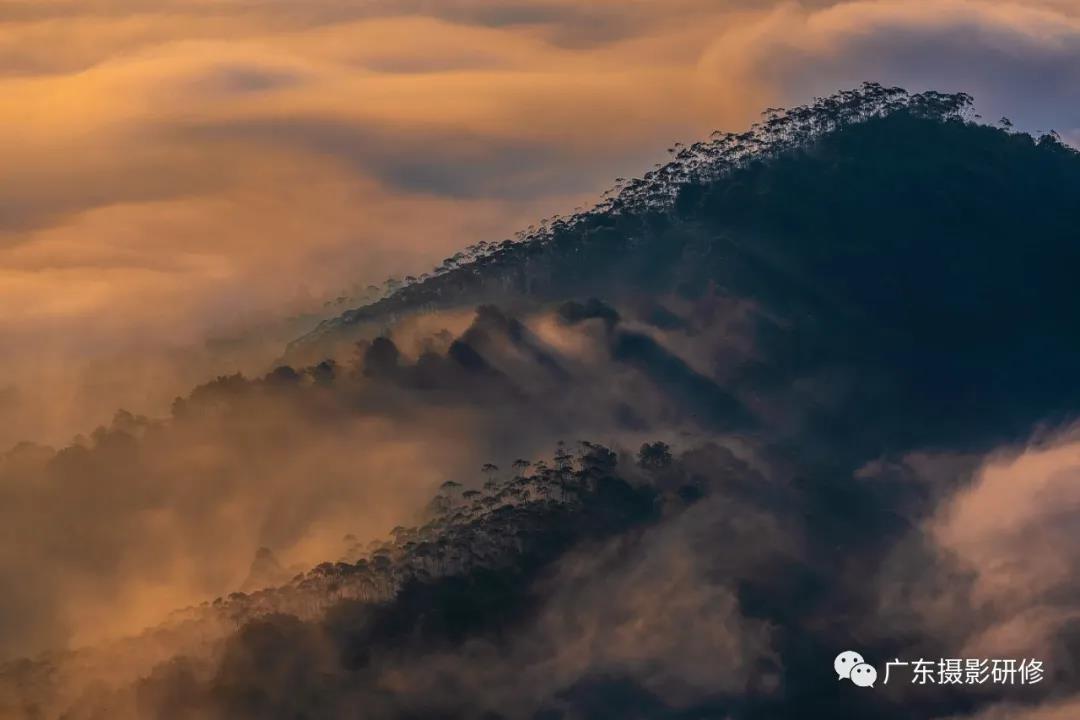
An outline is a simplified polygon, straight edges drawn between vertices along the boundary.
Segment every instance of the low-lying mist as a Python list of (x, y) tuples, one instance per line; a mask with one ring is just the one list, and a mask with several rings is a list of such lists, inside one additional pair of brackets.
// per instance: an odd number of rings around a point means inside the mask
[[(931, 718), (982, 708), (1034, 718), (1076, 705), (1071, 627), (1080, 613), (1077, 569), (1067, 549), (1077, 458), (1072, 430), (1043, 431), (1026, 445), (876, 454), (873, 447), (845, 448), (824, 464), (821, 444), (810, 449), (755, 429), (771, 400), (722, 390), (718, 380), (755, 357), (748, 330), (760, 319), (752, 306), (734, 303), (717, 315), (715, 298), (669, 298), (658, 316), (655, 305), (617, 310), (597, 301), (567, 304), (517, 319), (495, 308), (412, 317), (316, 366), (278, 369), (257, 379), (224, 376), (177, 399), (165, 419), (118, 413), (110, 424), (58, 452), (27, 443), (6, 454), (0, 467), (4, 546), (3, 645), (9, 658), (52, 648), (84, 649), (7, 663), (0, 686), (1, 707), (16, 717), (198, 718), (351, 717), (359, 706), (371, 717), (603, 717), (669, 717), (739, 708), (740, 717), (770, 717), (810, 698), (817, 708), (860, 708), (892, 719), (914, 706)], [(843, 696), (819, 659), (838, 645), (859, 647), (874, 657), (982, 654), (1041, 657), (1050, 669), (1045, 692), (1004, 693), (1000, 688), (912, 697), (895, 685), (874, 698)], [(1008, 523), (991, 519), (1008, 506)]]

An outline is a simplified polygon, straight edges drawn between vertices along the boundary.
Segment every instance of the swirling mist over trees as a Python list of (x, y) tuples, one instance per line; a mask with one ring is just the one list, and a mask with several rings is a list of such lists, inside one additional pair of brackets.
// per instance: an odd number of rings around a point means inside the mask
[[(0, 463), (1, 520), (22, 555), (3, 558), (2, 637), (16, 648), (83, 648), (8, 661), (0, 672), (0, 709), (19, 718), (507, 718), (1048, 717), (1077, 710), (1079, 572), (1074, 555), (1077, 435), (1071, 425), (1080, 395), (1071, 377), (1080, 357), (1074, 272), (1080, 252), (1080, 157), (1050, 135), (1038, 138), (978, 122), (968, 95), (920, 94), (869, 84), (799, 109), (770, 111), (751, 131), (672, 148), (673, 160), (619, 186), (596, 208), (541, 224), (509, 242), (468, 248), (425, 277), (372, 292), (371, 301), (293, 344), (278, 368), (258, 378), (223, 376), (176, 400), (167, 419), (119, 414), (113, 424), (60, 450), (24, 444)], [(851, 647), (880, 662), (895, 657), (1041, 657), (1049, 678), (1039, 687), (882, 688), (855, 694), (830, 671), (835, 652)], [(110, 601), (147, 612), (145, 632), (78, 642)], [(164, 608), (148, 586), (186, 600)]]
[[(754, 305), (750, 342), (764, 348), (760, 361), (744, 366), (739, 379), (760, 392), (777, 392), (773, 402), (806, 405), (787, 391), (792, 381), (831, 382), (823, 376), (858, 364), (881, 387), (895, 383), (896, 396), (884, 395), (898, 417), (890, 431), (917, 435), (925, 424), (910, 413), (936, 414), (942, 406), (957, 414), (952, 432), (980, 426), (996, 412), (1005, 438), (1049, 417), (1065, 419), (1077, 398), (1044, 382), (1035, 367), (1052, 362), (1055, 377), (1066, 375), (1080, 348), (1060, 323), (1078, 308), (1068, 269), (1077, 262), (1076, 229), (1080, 214), (1072, 198), (1080, 180), (1076, 152), (1048, 134), (1038, 138), (977, 122), (968, 95), (916, 94), (871, 84), (788, 112), (772, 111), (753, 130), (680, 149), (674, 161), (635, 181), (598, 207), (487, 253), (463, 267), (342, 315), (291, 346), (293, 358), (317, 357), (357, 334), (370, 333), (413, 313), (491, 302), (518, 309), (596, 295), (616, 304), (638, 307), (659, 296), (700, 299), (711, 295)], [(983, 360), (987, 347), (1014, 345), (1009, 383), (994, 382), (1001, 369)], [(1018, 290), (1022, 277), (1038, 277), (1038, 291)], [(874, 431), (854, 416), (847, 422), (852, 432)], [(1034, 352), (1033, 342), (1044, 344), (1046, 352)], [(908, 437), (899, 444), (932, 439)]]

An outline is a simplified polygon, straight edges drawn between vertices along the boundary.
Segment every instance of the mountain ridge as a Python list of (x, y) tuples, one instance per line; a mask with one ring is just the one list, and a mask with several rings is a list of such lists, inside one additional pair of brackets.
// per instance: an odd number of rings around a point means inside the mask
[[(337, 331), (366, 322), (392, 321), (409, 312), (535, 296), (540, 299), (560, 291), (552, 289), (543, 264), (563, 247), (579, 253), (609, 230), (625, 234), (623, 250), (634, 251), (651, 236), (664, 231), (666, 223), (690, 221), (701, 196), (719, 186), (738, 186), (738, 175), (761, 163), (775, 163), (846, 130), (876, 120), (917, 119), (935, 123), (963, 125), (971, 131), (992, 132), (1000, 138), (1007, 136), (1042, 147), (1071, 152), (1050, 133), (1036, 140), (1022, 134), (978, 124), (971, 120), (973, 99), (965, 93), (945, 94), (932, 91), (912, 95), (901, 89), (865, 82), (860, 88), (815, 100), (813, 104), (788, 110), (770, 109), (764, 113), (765, 119), (742, 134), (714, 132), (710, 140), (671, 148), (675, 158), (638, 178), (620, 181), (597, 206), (569, 217), (542, 221), (539, 228), (519, 233), (516, 240), (475, 245), (443, 262), (431, 275), (396, 289), (381, 299), (322, 322), (315, 330), (291, 342), (285, 358)], [(557, 270), (566, 272), (565, 262)]]

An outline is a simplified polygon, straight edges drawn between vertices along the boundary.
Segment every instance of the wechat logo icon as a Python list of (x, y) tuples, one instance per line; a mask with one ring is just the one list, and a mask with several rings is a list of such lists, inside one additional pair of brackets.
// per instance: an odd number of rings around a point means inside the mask
[(872, 687), (877, 679), (877, 673), (875, 668), (866, 662), (862, 655), (851, 650), (839, 653), (834, 660), (834, 668), (839, 680), (847, 679), (857, 686), (862, 687)]

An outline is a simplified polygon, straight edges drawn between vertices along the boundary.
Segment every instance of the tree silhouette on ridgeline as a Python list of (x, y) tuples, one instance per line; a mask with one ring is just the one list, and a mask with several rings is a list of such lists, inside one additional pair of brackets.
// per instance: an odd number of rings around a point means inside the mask
[(306, 619), (318, 618), (343, 600), (386, 604), (411, 584), (433, 582), (442, 577), (467, 575), (475, 571), (511, 569), (524, 573), (551, 561), (575, 543), (610, 536), (658, 518), (658, 485), (628, 481), (619, 475), (617, 454), (601, 445), (582, 440), (574, 453), (565, 442), (557, 445), (552, 463), (516, 461), (515, 474), (499, 479), (496, 465), (484, 464), (482, 489), (467, 489), (455, 481), (445, 481), (429, 505), (430, 520), (416, 527), (395, 527), (388, 538), (362, 547), (354, 542), (340, 561), (323, 563), (282, 585), (249, 593), (235, 592), (203, 606), (239, 625), (267, 615), (286, 614)]
[[(479, 241), (445, 260), (423, 279), (405, 282), (392, 278), (383, 284), (381, 297), (325, 322), (308, 337), (297, 342), (297, 348), (340, 327), (412, 309), (421, 310), (462, 299), (470, 292), (546, 294), (548, 284), (571, 264), (589, 266), (589, 258), (614, 258), (613, 236), (618, 236), (620, 249), (635, 248), (651, 234), (695, 213), (702, 195), (721, 186), (738, 187), (738, 172), (811, 148), (823, 138), (842, 133), (853, 127), (886, 119), (906, 119), (935, 124), (975, 125), (970, 94), (927, 92), (912, 94), (902, 89), (870, 83), (790, 109), (769, 108), (761, 121), (742, 133), (714, 132), (709, 139), (688, 145), (677, 143), (668, 150), (672, 158), (637, 178), (620, 178), (594, 207), (565, 216), (547, 218), (502, 242)], [(1052, 133), (1042, 137), (1039, 143), (1065, 149)], [(1012, 125), (1002, 125), (1000, 133), (1009, 134)]]

